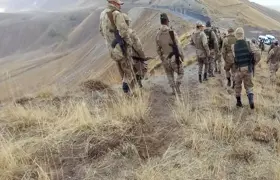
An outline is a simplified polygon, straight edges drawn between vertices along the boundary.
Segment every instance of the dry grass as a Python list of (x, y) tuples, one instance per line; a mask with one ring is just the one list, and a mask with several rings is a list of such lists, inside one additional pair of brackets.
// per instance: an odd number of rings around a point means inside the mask
[(61, 104), (59, 108), (51, 104), (44, 104), (44, 106), (37, 106), (33, 104), (23, 106), (19, 105), (12, 105), (1, 110), (0, 117), (1, 136), (0, 141), (0, 179), (6, 180), (23, 179), (40, 179), (44, 180), (51, 179), (64, 179), (62, 170), (76, 167), (62, 167), (63, 161), (71, 161), (75, 162), (78, 160), (99, 158), (105, 154), (111, 149), (115, 149), (127, 138), (133, 134), (134, 127), (145, 122), (149, 111), (148, 94), (142, 93), (135, 97), (128, 98), (122, 95), (115, 96), (98, 103), (89, 103), (83, 100), (79, 101), (70, 100), (69, 102)]
[[(10, 180), (19, 179), (37, 179), (41, 180), (66, 179), (81, 179), (85, 180), (96, 179), (174, 180), (197, 179), (214, 179), (279, 180), (280, 161), (279, 157), (280, 151), (279, 135), (280, 131), (279, 96), (280, 86), (270, 84), (268, 70), (266, 64), (259, 64), (255, 79), (256, 111), (250, 110), (247, 104), (246, 96), (242, 97), (245, 108), (239, 109), (235, 107), (235, 99), (222, 84), (224, 79), (212, 79), (207, 83), (212, 86), (206, 88), (206, 84), (198, 86), (195, 92), (191, 88), (183, 94), (181, 98), (176, 98), (168, 104), (172, 114), (170, 121), (178, 125), (171, 128), (160, 123), (154, 124), (159, 117), (151, 117), (149, 112), (152, 111), (148, 92), (143, 92), (133, 97), (127, 97), (117, 93), (113, 96), (104, 96), (100, 99), (83, 98), (61, 101), (59, 106), (53, 104), (48, 101), (38, 101), (21, 105), (11, 105), (1, 109), (0, 114), (0, 179)], [(163, 138), (173, 130), (172, 139)], [(50, 99), (51, 94), (39, 96)], [(153, 149), (160, 149), (159, 153), (152, 153)]]

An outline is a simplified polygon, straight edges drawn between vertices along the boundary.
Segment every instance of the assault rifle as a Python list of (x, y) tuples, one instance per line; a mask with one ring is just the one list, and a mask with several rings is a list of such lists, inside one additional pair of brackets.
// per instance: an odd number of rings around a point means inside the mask
[(172, 44), (168, 44), (172, 47), (172, 51), (168, 56), (169, 60), (171, 58), (173, 58), (171, 57), (175, 55), (176, 61), (176, 63), (178, 67), (178, 71), (179, 71), (179, 67), (182, 61), (180, 59), (180, 54), (177, 43), (176, 44), (175, 38), (174, 31), (170, 30), (172, 31), (169, 31), (169, 34), (173, 43)]

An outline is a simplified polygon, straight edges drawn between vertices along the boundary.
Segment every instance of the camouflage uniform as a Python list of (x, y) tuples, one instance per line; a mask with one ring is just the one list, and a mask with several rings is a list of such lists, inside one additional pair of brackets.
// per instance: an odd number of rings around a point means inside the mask
[[(207, 76), (209, 65), (209, 61), (208, 57), (210, 57), (210, 50), (208, 44), (207, 37), (203, 30), (196, 29), (198, 30), (193, 34), (192, 39), (193, 43), (194, 42), (196, 49), (196, 54), (199, 67), (199, 72), (198, 70), (199, 77), (199, 81), (202, 82), (202, 76), (201, 78), (203, 71), (203, 65), (204, 67), (204, 80), (207, 80)], [(203, 26), (202, 23), (198, 22), (196, 27)]]
[[(109, 2), (107, 8), (103, 11), (102, 12), (100, 16), (100, 26), (99, 24), (101, 36), (102, 35), (104, 37), (106, 45), (109, 51), (111, 58), (117, 63), (119, 71), (123, 81), (123, 85), (126, 84), (131, 87), (133, 87), (135, 82), (135, 75), (133, 71), (133, 61), (131, 57), (132, 53), (132, 41), (129, 34), (129, 28), (125, 21), (123, 14), (120, 11), (117, 7), (110, 3)], [(127, 46), (126, 50), (127, 56), (125, 57), (122, 52), (120, 45), (118, 43), (113, 49), (112, 44), (115, 39), (116, 39), (114, 33), (115, 28), (111, 22), (107, 14), (107, 12), (113, 12), (113, 18), (116, 28), (118, 31), (120, 35), (126, 43)], [(120, 2), (119, 0), (115, 0), (116, 2)]]
[[(209, 49), (210, 47), (209, 65), (209, 67), (208, 72), (210, 77), (214, 77), (214, 70), (216, 58), (219, 54), (219, 46), (217, 37), (214, 31), (211, 27), (207, 27), (205, 30), (205, 32), (210, 31), (209, 33), (211, 33), (211, 39), (208, 39), (208, 43)], [(211, 44), (209, 43), (210, 41), (213, 42), (213, 46), (215, 47), (211, 48), (209, 45)]]
[[(143, 61), (146, 59), (145, 54), (143, 50), (142, 44), (136, 32), (131, 28), (129, 28), (128, 33), (133, 45), (132, 48), (132, 49), (133, 69), (136, 76), (136, 78), (140, 87), (142, 87), (142, 85), (141, 81), (144, 77), (147, 72), (147, 64)], [(124, 18), (128, 26), (130, 26), (130, 20), (126, 13), (125, 15), (123, 12)]]
[[(173, 51), (172, 46), (171, 48), (170, 44), (174, 44), (170, 36), (169, 31), (173, 31), (174, 32), (175, 38), (176, 43), (178, 47), (181, 60), (185, 59), (184, 58), (183, 52), (180, 44), (178, 40), (178, 37), (175, 31), (172, 30), (169, 26), (165, 25), (162, 25), (157, 33), (156, 38), (157, 52), (161, 60), (167, 76), (169, 84), (175, 94), (175, 90), (179, 91), (179, 86), (181, 85), (184, 74), (184, 70), (181, 62), (178, 66), (174, 55), (171, 59), (168, 57), (170, 53), (174, 52)], [(174, 73), (176, 72), (177, 74), (177, 78), (175, 83), (175, 80)]]
[[(236, 39), (237, 40), (234, 35), (234, 31), (232, 28), (232, 32), (229, 32), (229, 35), (224, 39), (222, 47), (222, 55), (225, 62), (224, 70), (226, 71), (226, 77), (228, 80), (228, 86), (231, 86), (231, 77), (234, 82), (234, 74), (236, 70), (235, 65), (234, 58), (231, 46), (236, 43)], [(233, 88), (234, 86), (235, 82), (234, 84), (233, 82)]]
[[(242, 82), (244, 83), (244, 87), (246, 90), (246, 91), (249, 101), (251, 109), (254, 109), (253, 91), (253, 87), (254, 85), (252, 81), (252, 78), (253, 74), (251, 69), (249, 66), (239, 67), (237, 65), (236, 69), (235, 78), (235, 84), (236, 82), (235, 89), (237, 101), (237, 106), (241, 107), (242, 105), (241, 100)], [(255, 61), (255, 65), (261, 60), (260, 52), (252, 42), (248, 41), (246, 43), (249, 50), (249, 52), (253, 53)], [(232, 45), (232, 49), (233, 55), (235, 58), (239, 55), (235, 54), (235, 45), (240, 41), (244, 40), (244, 32), (243, 28), (237, 28), (236, 33), (235, 31), (235, 36), (237, 39), (237, 40), (236, 44)], [(244, 57), (244, 52), (242, 52), (241, 56)], [(246, 54), (246, 56), (249, 56), (249, 54)]]
[(276, 74), (279, 68), (280, 56), (280, 48), (279, 46), (275, 46), (269, 53), (267, 61), (268, 64), (269, 62), (269, 67), (271, 75), (270, 76), (272, 82), (275, 82), (276, 80)]

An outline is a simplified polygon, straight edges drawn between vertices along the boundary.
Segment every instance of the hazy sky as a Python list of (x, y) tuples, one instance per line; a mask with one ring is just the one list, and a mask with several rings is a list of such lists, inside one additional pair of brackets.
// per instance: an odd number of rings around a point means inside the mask
[(258, 3), (262, 5), (280, 5), (280, 1), (278, 0), (250, 0), (250, 1)]

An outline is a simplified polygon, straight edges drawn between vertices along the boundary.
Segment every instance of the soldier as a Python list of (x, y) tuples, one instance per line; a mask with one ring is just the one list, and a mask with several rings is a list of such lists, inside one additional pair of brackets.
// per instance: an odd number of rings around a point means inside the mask
[(274, 40), (270, 47), (268, 51), (268, 53), (276, 46), (278, 46), (278, 41), (276, 40)]
[(276, 42), (275, 41), (274, 48), (270, 50), (267, 60), (268, 65), (269, 63), (270, 74), (271, 72), (270, 78), (272, 83), (275, 83), (276, 79), (276, 74), (279, 68), (280, 56), (280, 47), (278, 46), (278, 42)]
[[(163, 13), (160, 16), (161, 26), (158, 32), (157, 33), (156, 38), (157, 52), (161, 60), (167, 76), (169, 83), (170, 86), (172, 90), (172, 94), (176, 94), (176, 93), (180, 94), (180, 87), (184, 75), (184, 71), (182, 66), (182, 62), (184, 58), (183, 52), (176, 33), (173, 29), (169, 27), (169, 20), (167, 14)], [(177, 78), (175, 83), (174, 72), (178, 73), (177, 74)]]
[(199, 67), (199, 73), (198, 71), (199, 77), (199, 82), (202, 83), (202, 79), (203, 65), (204, 67), (204, 76), (203, 80), (205, 81), (209, 80), (207, 78), (208, 69), (209, 65), (210, 49), (209, 48), (206, 34), (204, 32), (204, 26), (201, 22), (197, 22), (196, 27), (196, 31), (193, 35), (192, 37), (192, 41), (195, 43), (197, 59)]
[(211, 22), (209, 20), (206, 24), (206, 29), (204, 31), (206, 35), (208, 40), (208, 44), (210, 51), (209, 63), (209, 67), (208, 71), (209, 73), (209, 77), (214, 77), (214, 73), (215, 59), (219, 54), (219, 46), (217, 37), (214, 31), (211, 26)]
[(132, 51), (132, 43), (131, 39), (129, 35), (129, 28), (126, 23), (122, 13), (120, 11), (121, 7), (124, 3), (119, 0), (108, 0), (108, 5), (106, 9), (101, 13), (100, 18), (100, 33), (104, 38), (111, 57), (116, 63), (123, 82), (122, 85), (123, 90), (125, 93), (129, 93), (132, 87), (133, 88), (136, 81), (134, 72), (133, 71), (133, 61), (131, 57)]
[(255, 108), (254, 101), (253, 86), (252, 77), (254, 72), (255, 66), (260, 60), (260, 53), (258, 49), (249, 41), (246, 41), (244, 36), (244, 32), (243, 28), (237, 28), (235, 32), (235, 36), (237, 40), (235, 44), (233, 45), (232, 46), (232, 51), (235, 58), (236, 71), (235, 76), (235, 84), (236, 82), (235, 88), (237, 103), (237, 107), (241, 107), (243, 106), (241, 101), (242, 81), (244, 84), (244, 86), (246, 90), (247, 94), (249, 100), (250, 108), (253, 109)]
[(234, 77), (235, 69), (234, 57), (233, 56), (232, 48), (231, 48), (233, 44), (235, 44), (237, 40), (234, 34), (234, 30), (233, 28), (229, 28), (228, 31), (228, 36), (224, 39), (222, 47), (222, 55), (225, 62), (224, 70), (226, 71), (226, 77), (228, 81), (227, 86), (231, 87), (231, 81), (233, 81), (232, 86), (233, 89), (235, 85)]
[[(142, 80), (147, 72), (147, 64), (144, 62), (149, 59), (145, 57), (145, 54), (143, 50), (142, 44), (139, 38), (136, 33), (132, 28), (129, 28), (129, 35), (132, 41), (133, 46), (132, 47), (132, 59), (134, 60), (133, 65), (134, 72), (136, 76), (136, 79), (140, 88), (142, 88)], [(130, 27), (130, 23), (131, 21), (127, 14), (123, 13), (124, 17), (125, 20), (128, 26)]]

